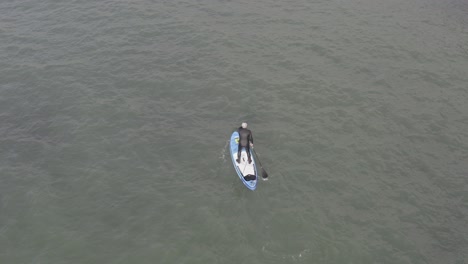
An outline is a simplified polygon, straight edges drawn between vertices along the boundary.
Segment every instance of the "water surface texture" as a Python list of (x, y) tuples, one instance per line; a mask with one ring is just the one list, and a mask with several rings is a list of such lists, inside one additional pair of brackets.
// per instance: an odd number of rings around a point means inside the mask
[[(468, 3), (463, 0), (330, 0), (159, 0), (67, 1), (7, 0), (0, 2), (0, 263), (93, 264), (155, 263), (286, 264), (290, 263), (347, 264), (464, 264), (468, 261)], [(255, 137), (255, 148), (270, 177), (268, 181), (260, 181), (255, 192), (246, 189), (236, 175), (229, 156), (228, 140), (233, 130), (246, 120)]]

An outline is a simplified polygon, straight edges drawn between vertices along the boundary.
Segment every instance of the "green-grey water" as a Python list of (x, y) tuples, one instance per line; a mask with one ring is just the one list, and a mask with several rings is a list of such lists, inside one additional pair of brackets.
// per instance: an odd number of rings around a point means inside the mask
[[(58, 1), (7, 0), (0, 2), (0, 264), (43, 263), (195, 263), (248, 264), (323, 263), (468, 264), (468, 3), (463, 0), (347, 0), (269, 0), (247, 1), (214, 0)], [(260, 181), (254, 193), (243, 186), (232, 166), (227, 142), (231, 132), (246, 120), (255, 137), (255, 148), (269, 176), (269, 181)]]

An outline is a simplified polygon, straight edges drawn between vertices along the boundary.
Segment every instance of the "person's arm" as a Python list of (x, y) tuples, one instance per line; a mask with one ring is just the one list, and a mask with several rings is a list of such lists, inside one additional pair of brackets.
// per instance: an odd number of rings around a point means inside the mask
[(250, 144), (253, 148), (253, 135), (251, 131), (250, 132)]

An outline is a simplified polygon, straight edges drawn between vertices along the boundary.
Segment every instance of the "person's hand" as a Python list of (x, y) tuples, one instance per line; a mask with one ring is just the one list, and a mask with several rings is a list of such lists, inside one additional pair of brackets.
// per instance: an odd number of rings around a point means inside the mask
[(254, 146), (254, 144), (252, 143), (250, 143), (251, 148), (255, 147)]

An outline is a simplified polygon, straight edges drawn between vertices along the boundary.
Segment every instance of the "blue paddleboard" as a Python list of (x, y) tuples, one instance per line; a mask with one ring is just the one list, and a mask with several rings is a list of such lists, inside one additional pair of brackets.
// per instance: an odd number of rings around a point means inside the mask
[[(239, 135), (237, 131), (234, 131), (230, 139), (230, 152), (232, 161), (235, 169), (239, 177), (247, 188), (251, 190), (255, 190), (257, 183), (258, 175), (255, 164), (254, 156), (251, 150), (250, 151), (252, 161), (249, 165), (248, 161), (248, 157), (245, 148), (242, 149), (240, 163), (236, 162), (238, 151), (238, 147)], [(247, 176), (248, 181), (243, 177)]]

